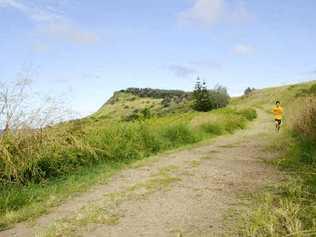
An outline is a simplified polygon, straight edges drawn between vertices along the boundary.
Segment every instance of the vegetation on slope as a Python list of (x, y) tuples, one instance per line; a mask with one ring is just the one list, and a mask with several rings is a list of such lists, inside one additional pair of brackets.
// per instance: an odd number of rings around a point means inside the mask
[[(129, 89), (116, 92), (91, 118), (102, 119), (121, 120), (130, 121), (139, 118), (145, 110), (150, 111), (151, 116), (161, 116), (166, 115), (172, 113), (180, 113), (192, 111), (190, 104), (191, 102), (190, 98), (190, 94), (184, 92), (178, 96), (179, 92), (177, 91), (173, 95), (174, 91), (162, 90), (165, 97), (156, 95), (157, 94), (147, 93), (143, 94), (139, 88), (140, 93), (133, 92), (134, 90)], [(145, 92), (150, 91), (148, 92), (162, 91), (160, 90), (151, 90), (147, 89)]]
[(228, 93), (226, 88), (221, 86), (217, 86), (212, 90), (208, 90), (205, 82), (201, 83), (199, 78), (198, 78), (192, 95), (193, 99), (192, 108), (197, 111), (202, 111), (206, 112), (211, 110), (220, 108), (225, 107), (229, 103), (230, 97)]
[(113, 93), (115, 94), (91, 117), (97, 119), (105, 119), (131, 121), (143, 118), (148, 118), (152, 116), (156, 116), (160, 117), (170, 114), (198, 111), (202, 111), (206, 112), (215, 109), (222, 108), (228, 105), (230, 98), (225, 87), (221, 86), (217, 86), (213, 89), (207, 89), (205, 82), (202, 85), (198, 77), (194, 92), (186, 92), (179, 90), (167, 90), (144, 88), (130, 88)]
[[(60, 124), (56, 126), (43, 129), (34, 129), (15, 131), (8, 131), (0, 137), (0, 177), (1, 181), (0, 190), (0, 228), (7, 228), (13, 224), (41, 214), (75, 192), (86, 189), (93, 183), (98, 182), (106, 177), (102, 170), (108, 174), (130, 162), (141, 159), (160, 152), (190, 144), (225, 133), (230, 133), (237, 129), (244, 128), (247, 122), (256, 117), (256, 112), (251, 109), (238, 110), (231, 108), (225, 108), (206, 113), (201, 113), (192, 111), (179, 113), (177, 108), (172, 107), (178, 114), (168, 113), (164, 116), (144, 116), (128, 122), (95, 115), (91, 117)], [(115, 103), (109, 102), (106, 108), (110, 114), (116, 113), (125, 114), (120, 109), (124, 103), (133, 103), (147, 100), (151, 102), (158, 100), (153, 98), (141, 97), (131, 99), (133, 95), (123, 92), (119, 92), (118, 99)], [(70, 184), (72, 188), (65, 188)]]
[[(316, 82), (306, 83), (307, 84), (296, 85), (280, 88), (279, 95), (285, 103), (287, 113), (286, 118), (287, 126), (281, 135), (273, 139), (274, 143), (270, 149), (280, 152), (280, 159), (272, 162), (283, 172), (287, 179), (255, 196), (254, 208), (249, 214), (245, 216), (239, 236), (256, 236), (260, 237), (267, 236), (275, 237), (282, 236), (295, 236), (299, 237), (316, 235), (316, 125)], [(261, 93), (269, 93), (271, 96), (271, 91)]]

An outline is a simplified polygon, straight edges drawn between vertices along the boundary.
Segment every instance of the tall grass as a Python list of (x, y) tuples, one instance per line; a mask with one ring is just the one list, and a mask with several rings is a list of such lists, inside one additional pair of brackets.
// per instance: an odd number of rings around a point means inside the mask
[(299, 141), (293, 137), (286, 133), (278, 137), (278, 141), (270, 148), (281, 153), (281, 158), (273, 162), (283, 173), (285, 178), (278, 183), (265, 189), (258, 193), (251, 195), (252, 203), (252, 208), (250, 212), (243, 215), (242, 221), (239, 227), (239, 236), (248, 237), (264, 237), (268, 236), (273, 237), (293, 236), (295, 237), (316, 236), (316, 165), (308, 164), (302, 157), (306, 152)]
[(288, 106), (286, 118), (287, 118), (288, 130), (281, 135), (271, 149), (280, 153), (281, 158), (275, 161), (274, 164), (283, 171), (287, 178), (279, 184), (255, 196), (254, 208), (249, 214), (244, 217), (242, 227), (240, 232), (240, 236), (258, 237), (269, 236), (273, 237), (290, 236), (300, 237), (311, 236), (316, 236), (316, 98), (312, 96), (306, 96), (298, 98)]
[[(0, 136), (0, 227), (4, 228), (11, 222), (27, 218), (28, 214), (22, 213), (20, 217), (16, 217), (11, 221), (9, 213), (22, 210), (38, 201), (45, 202), (44, 198), (46, 194), (40, 190), (48, 190), (46, 186), (55, 180), (64, 180), (73, 175), (80, 172), (88, 167), (93, 167), (102, 164), (112, 166), (116, 164), (119, 165), (143, 158), (159, 152), (197, 142), (203, 139), (229, 132), (245, 127), (247, 121), (254, 118), (255, 111), (251, 110), (238, 111), (231, 109), (224, 109), (208, 113), (190, 113), (178, 115), (172, 115), (161, 118), (154, 118), (130, 122), (117, 122), (109, 120), (90, 120), (76, 121), (41, 130), (29, 130), (14, 132), (9, 132)], [(28, 192), (28, 186), (37, 191)], [(194, 125), (193, 120), (201, 121)], [(33, 197), (35, 193), (39, 193), (37, 197)], [(211, 120), (216, 117), (216, 121)], [(18, 192), (24, 190), (22, 194)]]
[(288, 116), (289, 118), (288, 120), (290, 128), (298, 135), (302, 136), (303, 138), (316, 141), (316, 96), (308, 96), (306, 97), (301, 97), (299, 98), (291, 105), (290, 110), (291, 111)]
[(96, 154), (93, 149), (92, 149), (81, 140), (64, 130), (48, 129), (39, 131), (33, 130), (26, 130), (15, 132), (7, 132), (0, 137), (0, 175), (1, 183), (19, 183), (24, 184), (30, 181), (35, 182), (39, 182), (50, 177), (54, 177), (73, 172), (78, 167), (97, 159)]

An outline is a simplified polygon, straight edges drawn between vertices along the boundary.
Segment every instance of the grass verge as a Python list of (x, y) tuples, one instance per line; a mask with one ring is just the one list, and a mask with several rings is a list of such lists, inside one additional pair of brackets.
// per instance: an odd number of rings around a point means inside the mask
[(273, 237), (290, 236), (297, 237), (316, 236), (316, 147), (315, 143), (306, 140), (285, 132), (271, 148), (281, 153), (281, 158), (272, 162), (277, 168), (281, 170), (285, 177), (280, 183), (251, 196), (253, 206), (250, 212), (243, 216), (240, 226), (239, 236), (252, 237), (258, 237), (269, 236)]

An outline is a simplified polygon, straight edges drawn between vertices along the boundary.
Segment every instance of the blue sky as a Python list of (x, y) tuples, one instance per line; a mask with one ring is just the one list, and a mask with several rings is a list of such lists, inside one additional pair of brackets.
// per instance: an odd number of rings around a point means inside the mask
[(191, 90), (197, 75), (205, 80), (210, 88), (217, 84), (226, 85), (231, 95), (238, 95), (248, 86), (259, 88), (315, 79), (316, 73), (316, 1), (312, 0), (247, 0), (114, 0), (0, 0), (0, 81), (14, 80), (18, 72), (31, 71), (36, 90), (55, 96), (66, 96), (74, 110), (84, 115), (95, 111), (112, 95), (113, 91), (128, 87), (146, 87)]

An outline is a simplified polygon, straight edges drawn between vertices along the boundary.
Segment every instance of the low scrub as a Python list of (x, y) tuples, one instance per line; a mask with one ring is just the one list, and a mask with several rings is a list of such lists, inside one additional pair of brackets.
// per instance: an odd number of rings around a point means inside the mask
[(255, 109), (248, 108), (250, 109), (243, 109), (239, 111), (239, 115), (240, 114), (248, 120), (251, 121), (257, 118), (257, 114)]
[(309, 88), (306, 89), (306, 88), (300, 90), (296, 93), (296, 97), (309, 96), (315, 96), (316, 94), (316, 83), (312, 84)]
[(213, 123), (209, 122), (211, 123), (206, 123), (201, 125), (201, 129), (207, 133), (209, 134), (220, 135), (224, 133), (225, 131), (225, 129), (223, 125), (219, 123)]

